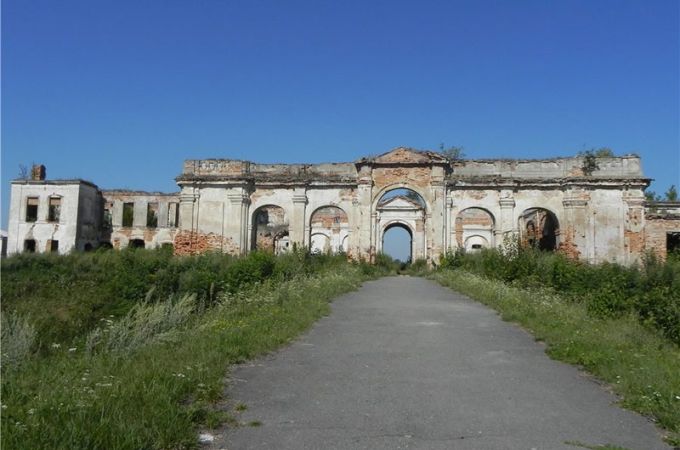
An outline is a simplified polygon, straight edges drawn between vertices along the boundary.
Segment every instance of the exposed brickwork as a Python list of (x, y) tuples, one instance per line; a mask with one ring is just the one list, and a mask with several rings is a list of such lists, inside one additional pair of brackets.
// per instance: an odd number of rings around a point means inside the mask
[(464, 247), (464, 231), (466, 227), (470, 227), (492, 229), (494, 223), (493, 218), (490, 213), (480, 208), (467, 208), (459, 213), (455, 222), (455, 232), (457, 245), (460, 247)]
[(574, 260), (578, 260), (581, 256), (581, 252), (576, 244), (575, 245), (574, 238), (575, 232), (573, 226), (567, 226), (566, 229), (562, 230), (560, 234), (561, 240), (558, 246), (557, 251), (565, 255), (569, 258)]
[(174, 255), (192, 255), (204, 253), (210, 251), (220, 251), (235, 254), (239, 254), (239, 249), (230, 238), (224, 238), (214, 233), (205, 234), (183, 230), (176, 235), (174, 241)]
[(427, 167), (421, 167), (378, 167), (373, 170), (373, 181), (378, 189), (385, 186), (389, 186), (398, 183), (406, 183), (415, 187), (426, 187), (430, 185), (430, 181), (431, 169)]
[(323, 207), (314, 212), (311, 219), (311, 226), (314, 228), (323, 228), (337, 231), (343, 226), (348, 226), (348, 218), (344, 211), (340, 208), (332, 206), (326, 206), (328, 207)]
[(665, 260), (667, 256), (667, 252), (666, 248), (667, 242), (667, 233), (672, 232), (680, 232), (680, 217), (663, 217), (647, 216), (644, 237), (644, 245), (646, 249), (654, 252), (660, 259)]

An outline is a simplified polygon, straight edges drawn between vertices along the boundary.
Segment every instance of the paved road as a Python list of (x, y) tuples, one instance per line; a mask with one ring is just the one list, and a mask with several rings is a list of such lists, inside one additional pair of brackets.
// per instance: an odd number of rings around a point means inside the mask
[(641, 416), (617, 407), (613, 396), (574, 367), (548, 359), (541, 345), (517, 326), (503, 322), (492, 310), (425, 279), (406, 277), (393, 277), (367, 283), (358, 291), (335, 300), (332, 314), (322, 320), (305, 336), (281, 351), (233, 370), (229, 397), (248, 406), (239, 419), (245, 422), (260, 421), (263, 425), (228, 428), (214, 443), (213, 448), (236, 449), (514, 449), (579, 449), (564, 442), (577, 441), (588, 445), (611, 444), (634, 450), (667, 449), (654, 426)]

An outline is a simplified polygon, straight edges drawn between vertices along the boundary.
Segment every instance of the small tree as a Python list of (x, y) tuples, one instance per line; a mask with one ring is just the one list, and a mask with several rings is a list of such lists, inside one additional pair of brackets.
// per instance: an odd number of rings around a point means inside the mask
[(595, 171), (600, 169), (598, 161), (598, 158), (613, 157), (615, 156), (613, 150), (608, 147), (601, 147), (596, 149), (592, 148), (588, 150), (579, 152), (578, 155), (583, 158), (582, 170), (584, 175), (589, 176)]
[(18, 178), (23, 180), (27, 180), (29, 177), (28, 167), (27, 166), (23, 164), (19, 164), (19, 171)]
[(464, 148), (461, 146), (452, 146), (445, 149), (444, 143), (440, 143), (439, 151), (442, 155), (451, 160), (458, 160), (462, 159), (466, 156), (464, 152)]
[(600, 168), (594, 151), (593, 149), (580, 153), (580, 155), (583, 159), (582, 167), (581, 168), (584, 175), (589, 177), (592, 173)]
[(610, 157), (615, 157), (614, 153), (612, 149), (607, 147), (601, 147), (595, 150), (594, 149), (594, 154), (597, 158)]
[(665, 196), (665, 200), (668, 201), (678, 201), (678, 194), (675, 185), (671, 185), (669, 189), (666, 191)]
[(654, 191), (648, 190), (650, 191), (645, 191), (644, 195), (646, 200), (652, 202), (656, 202), (661, 200), (661, 197)]

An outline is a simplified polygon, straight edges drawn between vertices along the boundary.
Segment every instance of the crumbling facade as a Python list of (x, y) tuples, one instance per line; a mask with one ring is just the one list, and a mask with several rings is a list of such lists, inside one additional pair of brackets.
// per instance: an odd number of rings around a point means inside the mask
[[(279, 253), (298, 245), (315, 251), (344, 252), (351, 257), (371, 260), (382, 250), (384, 234), (393, 227), (405, 228), (411, 236), (411, 257), (435, 263), (445, 251), (463, 248), (469, 251), (500, 246), (510, 238), (549, 251), (559, 251), (589, 262), (615, 261), (627, 264), (637, 261), (649, 249), (663, 257), (676, 244), (680, 226), (680, 204), (649, 205), (645, 202), (644, 191), (650, 180), (643, 176), (639, 156), (598, 158), (596, 170), (588, 167), (582, 157), (539, 160), (449, 160), (440, 153), (398, 148), (384, 154), (350, 163), (316, 164), (262, 164), (228, 159), (188, 160), (176, 180), (181, 192), (173, 194), (120, 191), (100, 191), (95, 185), (81, 180), (52, 181), (39, 179), (13, 181), (8, 252), (56, 250), (49, 241), (59, 240), (57, 251), (84, 250), (104, 245), (119, 248), (131, 246), (150, 248), (172, 245), (176, 254), (192, 254), (211, 251), (242, 255), (257, 248)], [(54, 198), (61, 198), (59, 221), (48, 219)]]

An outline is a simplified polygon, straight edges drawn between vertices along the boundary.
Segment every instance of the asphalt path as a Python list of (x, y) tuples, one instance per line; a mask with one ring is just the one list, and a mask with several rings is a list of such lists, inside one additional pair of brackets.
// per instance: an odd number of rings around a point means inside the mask
[(320, 320), (310, 332), (280, 351), (233, 369), (227, 393), (233, 403), (244, 403), (248, 408), (237, 417), (243, 423), (261, 424), (226, 428), (209, 447), (217, 449), (484, 449), (557, 449), (578, 450), (577, 442), (590, 446), (609, 444), (632, 450), (671, 449), (662, 442), (659, 431), (644, 417), (615, 405), (616, 398), (602, 386), (574, 367), (547, 358), (543, 346), (517, 325), (503, 322), (493, 310), (428, 280), (410, 277), (390, 277), (366, 283), (361, 289), (334, 300), (331, 315)]

